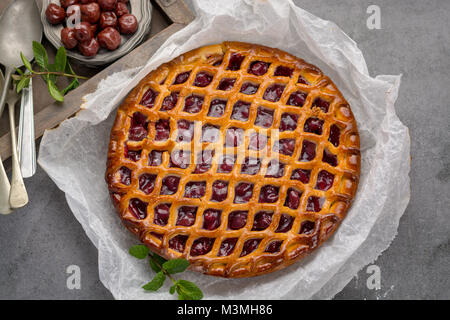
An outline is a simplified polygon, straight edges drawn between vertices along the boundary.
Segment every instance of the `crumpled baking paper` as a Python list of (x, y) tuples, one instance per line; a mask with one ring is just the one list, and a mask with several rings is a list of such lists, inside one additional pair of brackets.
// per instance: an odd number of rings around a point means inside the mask
[(309, 256), (285, 269), (255, 278), (239, 279), (223, 279), (188, 271), (182, 277), (198, 284), (207, 299), (329, 299), (341, 290), (362, 267), (375, 260), (389, 245), (396, 235), (399, 220), (409, 201), (410, 140), (407, 128), (399, 121), (394, 108), (400, 83), (400, 76), (369, 76), (365, 61), (355, 42), (333, 23), (319, 18), (285, 0), (271, 1), (252, 0), (233, 1), (195, 0), (194, 5), (197, 18), (185, 28), (172, 36), (164, 43), (149, 61), (142, 61), (143, 68), (120, 72), (100, 81), (97, 91), (86, 96), (82, 111), (76, 116), (65, 121), (57, 128), (46, 132), (41, 142), (39, 163), (61, 190), (65, 192), (69, 206), (99, 252), (99, 272), (101, 281), (112, 293), (116, 299), (175, 299), (168, 292), (168, 284), (156, 293), (145, 292), (141, 287), (154, 276), (148, 264), (129, 256), (128, 247), (139, 242), (122, 225), (110, 201), (104, 175), (110, 131), (117, 107), (126, 95), (149, 71), (185, 52), (197, 47), (229, 40), (257, 43), (282, 49), (316, 65), (336, 83), (350, 104), (355, 115), (361, 136), (362, 166), (359, 188), (354, 204), (336, 233), (321, 247)]

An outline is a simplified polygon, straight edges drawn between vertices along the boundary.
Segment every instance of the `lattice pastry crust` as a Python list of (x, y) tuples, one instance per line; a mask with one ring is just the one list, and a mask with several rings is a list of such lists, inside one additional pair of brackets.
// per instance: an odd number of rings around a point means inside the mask
[(360, 169), (359, 136), (356, 123), (349, 105), (331, 80), (316, 67), (283, 51), (258, 45), (235, 42), (226, 42), (196, 49), (186, 53), (152, 71), (132, 91), (118, 110), (109, 145), (106, 178), (112, 200), (125, 226), (153, 251), (167, 258), (183, 257), (189, 260), (193, 269), (207, 274), (226, 277), (243, 277), (259, 275), (288, 266), (321, 245), (335, 230), (345, 216), (356, 193)]

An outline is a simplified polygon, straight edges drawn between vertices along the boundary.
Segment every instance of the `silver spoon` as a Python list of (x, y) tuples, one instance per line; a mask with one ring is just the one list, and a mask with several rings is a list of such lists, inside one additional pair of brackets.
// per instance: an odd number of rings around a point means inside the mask
[(20, 58), (20, 51), (30, 60), (33, 56), (32, 41), (40, 41), (42, 34), (42, 28), (39, 11), (35, 1), (25, 0), (16, 0), (11, 2), (5, 10), (0, 18), (0, 63), (5, 66), (5, 81), (0, 99), (0, 116), (2, 115), (11, 78), (11, 76), (14, 72), (16, 67), (22, 66), (23, 64)]
[(9, 197), (9, 203), (11, 208), (19, 208), (25, 206), (29, 200), (22, 176), (18, 157), (14, 113), (15, 104), (19, 100), (19, 96), (16, 92), (16, 86), (14, 85), (12, 89), (8, 91), (6, 99), (6, 103), (8, 104), (10, 124), (11, 135), (12, 153), (12, 168), (11, 187)]
[[(6, 174), (2, 161), (1, 157), (0, 159), (0, 214), (8, 214), (12, 212), (9, 202), (10, 187), (10, 183)], [(4, 78), (2, 73), (0, 69), (0, 87), (3, 86), (4, 82)]]

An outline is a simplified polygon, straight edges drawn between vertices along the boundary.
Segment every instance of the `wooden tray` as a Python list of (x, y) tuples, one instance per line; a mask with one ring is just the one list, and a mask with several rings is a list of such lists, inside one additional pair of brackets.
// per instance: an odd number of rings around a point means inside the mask
[[(54, 103), (49, 95), (45, 84), (41, 79), (37, 77), (33, 79), (33, 85), (35, 120), (35, 133), (36, 139), (40, 138), (46, 129), (50, 129), (56, 127), (63, 121), (79, 111), (83, 96), (96, 90), (97, 86), (100, 81), (113, 73), (142, 65), (150, 58), (169, 36), (180, 30), (193, 20), (195, 16), (183, 0), (151, 0), (153, 7), (151, 31), (142, 44), (125, 56), (105, 68), (92, 69), (78, 64), (73, 60), (69, 60), (77, 74), (89, 76), (89, 80), (85, 81), (76, 89), (66, 95), (64, 103)], [(8, 159), (11, 155), (11, 144), (8, 121), (8, 113), (5, 111), (0, 121), (0, 155), (3, 160)], [(49, 53), (49, 59), (52, 60), (57, 50), (44, 38), (43, 43)], [(6, 8), (10, 1), (2, 1), (0, 5), (0, 11)], [(16, 119), (19, 119), (19, 107), (16, 106)], [(65, 85), (62, 81), (61, 85)]]

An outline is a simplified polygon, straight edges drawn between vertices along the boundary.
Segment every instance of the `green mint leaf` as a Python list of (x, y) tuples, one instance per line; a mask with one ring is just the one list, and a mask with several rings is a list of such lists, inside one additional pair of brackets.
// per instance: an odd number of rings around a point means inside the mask
[(17, 93), (19, 93), (21, 92), (23, 88), (28, 87), (30, 82), (30, 78), (26, 77), (23, 77), (18, 83), (16, 89)]
[(189, 263), (187, 260), (183, 259), (174, 259), (168, 261), (163, 264), (163, 267), (168, 273), (173, 274), (183, 272), (186, 270), (189, 265)]
[(24, 74), (21, 69), (17, 68), (15, 68), (16, 72), (20, 75), (24, 75)]
[(71, 83), (65, 88), (62, 90), (62, 94), (65, 95), (70, 91), (78, 87), (79, 86), (79, 82), (77, 78), (73, 79)]
[(143, 286), (143, 290), (144, 289), (148, 291), (156, 291), (160, 288), (161, 288), (166, 278), (165, 274), (162, 272), (158, 272), (155, 276), (152, 281)]
[(179, 295), (179, 299), (186, 300), (200, 300), (203, 298), (203, 294), (201, 290), (193, 283), (189, 281), (185, 280), (178, 280), (177, 283), (177, 292)]
[(36, 41), (33, 41), (33, 46), (32, 44), (34, 56), (36, 63), (40, 66), (42, 70), (44, 70), (48, 69), (48, 57), (47, 53), (45, 49), (41, 43)]
[(64, 97), (57, 87), (55, 83), (51, 81), (48, 81), (47, 83), (49, 92), (52, 97), (57, 101), (62, 102), (64, 101)]
[(21, 59), (25, 67), (31, 72), (33, 72), (32, 68), (31, 63), (23, 54), (22, 52), (20, 53)]
[(161, 267), (167, 260), (163, 258), (156, 254), (152, 254), (152, 256), (149, 260), (150, 267), (151, 267), (153, 271), (157, 272), (161, 271)]
[[(53, 74), (47, 74), (43, 76), (53, 82), (56, 83), (57, 75)], [(49, 65), (48, 66), (48, 71), (53, 72), (57, 72), (57, 68), (55, 64), (51, 64)], [(45, 80), (47, 81), (49, 80)]]
[(169, 292), (171, 292), (169, 293), (173, 295), (175, 293), (177, 286), (175, 283), (172, 287), (171, 285)]
[(134, 256), (136, 258), (140, 259), (144, 259), (148, 256), (149, 252), (149, 249), (144, 245), (133, 245), (129, 250), (130, 255)]
[(67, 56), (66, 51), (64, 47), (59, 47), (56, 54), (54, 63), (56, 71), (61, 72), (65, 72), (67, 60)]
[(66, 69), (65, 72), (69, 74), (76, 75), (71, 66), (69, 62), (67, 61), (66, 65)]

